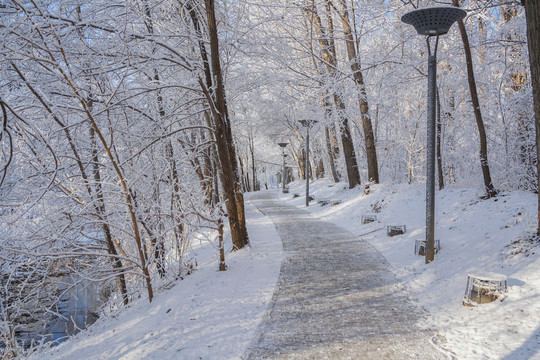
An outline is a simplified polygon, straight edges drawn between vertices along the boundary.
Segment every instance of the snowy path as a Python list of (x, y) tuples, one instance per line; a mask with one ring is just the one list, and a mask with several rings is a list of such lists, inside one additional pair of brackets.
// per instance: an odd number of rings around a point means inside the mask
[(272, 219), (283, 242), (284, 254), (280, 275), (270, 307), (259, 334), (250, 348), (249, 359), (447, 359), (430, 343), (435, 334), (423, 332), (414, 326), (423, 314), (410, 300), (389, 269), (390, 266), (379, 252), (366, 242), (358, 239), (355, 235), (331, 223), (316, 220), (303, 210), (283, 204), (268, 191), (255, 193), (250, 201)]

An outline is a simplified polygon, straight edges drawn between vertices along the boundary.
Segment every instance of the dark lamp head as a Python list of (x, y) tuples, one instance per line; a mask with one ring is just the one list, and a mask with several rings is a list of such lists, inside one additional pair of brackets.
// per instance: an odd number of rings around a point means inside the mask
[(466, 11), (456, 7), (429, 7), (410, 11), (402, 16), (401, 21), (407, 24), (414, 26), (419, 35), (424, 35), (433, 36), (446, 34), (449, 30), (453, 23), (464, 18), (466, 15)]

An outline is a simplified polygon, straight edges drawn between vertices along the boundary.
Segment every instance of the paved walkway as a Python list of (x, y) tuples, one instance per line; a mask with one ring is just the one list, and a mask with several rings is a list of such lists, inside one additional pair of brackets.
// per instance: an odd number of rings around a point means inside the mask
[(274, 198), (276, 193), (269, 191), (255, 193), (250, 201), (273, 220), (284, 247), (284, 257), (278, 282), (270, 307), (256, 342), (252, 344), (248, 359), (449, 359), (432, 345), (431, 339), (435, 336), (435, 332), (422, 332), (414, 325), (423, 315), (408, 298), (400, 284), (389, 270), (390, 266), (381, 254), (373, 247), (353, 234), (331, 223), (314, 219), (304, 210), (289, 206)]

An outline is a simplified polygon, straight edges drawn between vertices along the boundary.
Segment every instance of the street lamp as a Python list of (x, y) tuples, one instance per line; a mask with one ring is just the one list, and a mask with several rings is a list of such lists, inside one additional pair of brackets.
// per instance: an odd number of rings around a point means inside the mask
[(318, 122), (317, 120), (299, 120), (300, 123), (305, 127), (306, 127), (306, 151), (305, 149), (306, 155), (305, 167), (306, 187), (306, 206), (309, 206), (310, 197), (309, 196), (309, 130), (312, 126)]
[(288, 144), (288, 143), (283, 142), (278, 144), (282, 149), (282, 174), (281, 178), (282, 182), (282, 193), (285, 193), (286, 174), (285, 167), (285, 148)]
[[(427, 35), (428, 59), (428, 80), (427, 121), (427, 169), (426, 192), (426, 265), (434, 260), (434, 248), (435, 196), (435, 154), (436, 136), (435, 132), (436, 124), (436, 58), (439, 36), (447, 33), (454, 22), (463, 19), (466, 15), (466, 11), (462, 9), (454, 7), (429, 7), (408, 12), (402, 16), (401, 21), (407, 24), (414, 26), (419, 35)], [(430, 42), (432, 36), (435, 36), (435, 44), (432, 54)]]

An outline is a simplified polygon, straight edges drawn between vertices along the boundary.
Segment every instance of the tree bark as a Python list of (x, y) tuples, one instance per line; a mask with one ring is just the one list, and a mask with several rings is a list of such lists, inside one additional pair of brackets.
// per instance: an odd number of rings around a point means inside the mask
[[(214, 89), (215, 95), (216, 107), (219, 111), (224, 128), (230, 162), (231, 172), (238, 219), (238, 223), (241, 239), (239, 239), (238, 244), (243, 244), (241, 248), (249, 243), (249, 239), (246, 224), (244, 199), (241, 185), (241, 179), (240, 168), (238, 164), (239, 158), (237, 155), (232, 133), (232, 129), (229, 116), (219, 56), (219, 42), (217, 34), (217, 26), (215, 16), (215, 11), (214, 0), (205, 0), (207, 15), (207, 19), (209, 31), (211, 63), (212, 72), (215, 84), (210, 89)], [(205, 71), (205, 76), (208, 76), (208, 71)]]
[[(341, 139), (343, 147), (343, 151), (347, 173), (349, 188), (353, 188), (361, 183), (358, 166), (347, 117), (345, 115), (345, 103), (338, 93), (334, 92), (333, 97), (337, 109), (337, 113), (340, 124)], [(332, 36), (327, 36), (322, 26), (321, 20), (314, 6), (312, 8), (304, 7), (304, 11), (309, 22), (313, 24), (317, 35), (321, 50), (322, 57), (325, 63), (329, 76), (335, 76), (337, 66), (336, 54)], [(332, 33), (332, 23), (329, 32)]]
[(221, 180), (223, 190), (223, 194), (229, 222), (233, 247), (236, 250), (243, 248), (246, 244), (242, 235), (239, 223), (238, 212), (236, 202), (234, 183), (234, 178), (232, 172), (224, 127), (220, 113), (215, 107), (211, 96), (203, 81), (199, 78), (200, 85), (210, 105), (216, 127), (216, 142), (220, 166), (218, 170), (218, 174)]
[[(473, 67), (470, 45), (466, 29), (463, 20), (459, 20), (458, 24), (464, 48), (465, 53), (469, 87), (471, 96), (471, 100), (476, 121), (479, 133), (480, 145), (480, 159), (486, 194), (486, 198), (490, 198), (496, 196), (497, 194), (492, 182), (488, 161), (487, 148), (487, 138), (480, 107)], [(453, 0), (454, 6), (459, 7), (459, 0)]]
[(216, 21), (215, 17), (214, 0), (205, 0), (208, 27), (210, 43), (210, 59), (213, 77), (215, 82), (214, 87), (215, 102), (208, 90), (200, 78), (199, 81), (207, 95), (207, 99), (211, 103), (211, 107), (216, 127), (216, 139), (221, 166), (219, 173), (222, 181), (223, 190), (229, 221), (234, 250), (238, 250), (244, 247), (248, 244), (248, 239), (245, 221), (243, 202), (238, 176), (234, 171), (238, 168), (232, 163), (235, 162), (234, 149), (231, 140), (231, 131), (227, 116), (228, 114), (223, 81), (219, 56), (219, 46)]
[(353, 78), (356, 84), (360, 87), (359, 104), (365, 140), (365, 144), (368, 170), (368, 181), (376, 183), (379, 183), (379, 176), (376, 150), (374, 133), (370, 115), (369, 114), (369, 107), (367, 97), (366, 88), (360, 66), (360, 62), (355, 44), (349, 19), (348, 10), (347, 6), (344, 0), (338, 1), (342, 12), (341, 17), (348, 57), (353, 74)]
[[(535, 123), (536, 134), (537, 178), (540, 173), (540, 148), (540, 1), (534, 0), (523, 0), (522, 2), (525, 8), (527, 27), (527, 34), (532, 86), (533, 92)], [(538, 191), (538, 184), (537, 182), (538, 200), (538, 219), (537, 234), (540, 235), (540, 191)]]
[(219, 268), (218, 266), (219, 271), (226, 271), (225, 255), (223, 237), (223, 228), (224, 226), (221, 217), (218, 221), (218, 243), (220, 259), (219, 262)]
[[(205, 151), (204, 164), (204, 173), (207, 180), (206, 182), (207, 186), (211, 191), (207, 194), (211, 206), (215, 206), (219, 201), (219, 188), (217, 184), (218, 183), (217, 164), (218, 160), (217, 149), (214, 132), (208, 131), (209, 137), (213, 144)], [(212, 124), (211, 117), (208, 111), (204, 111), (204, 116), (206, 123), (209, 128), (213, 128)]]
[(123, 270), (124, 267), (122, 262), (118, 255), (113, 239), (111, 230), (109, 224), (106, 220), (106, 208), (103, 193), (101, 175), (99, 168), (99, 163), (98, 154), (95, 137), (95, 131), (93, 127), (90, 127), (89, 133), (92, 147), (92, 168), (96, 190), (96, 198), (97, 204), (94, 206), (99, 219), (101, 221), (101, 225), (105, 238), (108, 253), (112, 255), (111, 261), (114, 269), (117, 273), (116, 280), (122, 296), (124, 305), (127, 305), (129, 301), (127, 294), (127, 286)]
[[(329, 91), (327, 90), (322, 92), (321, 104), (324, 110), (326, 124), (331, 124), (333, 125), (325, 125), (325, 140), (328, 155), (329, 159), (329, 164), (332, 175), (333, 180), (336, 184), (340, 179), (340, 175), (336, 168), (336, 162), (339, 157), (339, 146), (337, 146), (337, 141), (335, 137), (335, 130), (330, 135), (330, 129), (335, 129), (333, 123), (334, 123), (333, 119), (332, 106), (331, 102), (329, 98)], [(320, 69), (317, 65), (318, 63), (314, 56), (312, 56), (313, 62), (318, 75), (321, 75)], [(322, 89), (324, 85), (322, 82), (318, 82)], [(319, 61), (322, 67), (324, 67), (323, 63)]]
[(349, 186), (351, 189), (360, 184), (360, 177), (353, 144), (352, 137), (348, 123), (348, 118), (344, 115), (345, 109), (345, 104), (342, 98), (338, 95), (334, 93), (334, 99), (338, 113), (341, 119), (340, 126), (340, 130), (343, 149), (343, 152), (345, 156), (345, 162)]
[(339, 182), (339, 175), (336, 168), (334, 154), (333, 147), (330, 139), (329, 130), (328, 126), (325, 126), (325, 136), (326, 144), (329, 160), (330, 169), (332, 174), (333, 181), (336, 183)]

